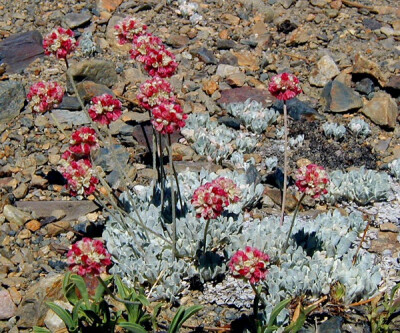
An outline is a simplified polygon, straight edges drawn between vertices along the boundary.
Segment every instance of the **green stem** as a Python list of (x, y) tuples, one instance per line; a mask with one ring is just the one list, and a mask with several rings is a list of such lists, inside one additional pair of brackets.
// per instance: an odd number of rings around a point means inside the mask
[[(174, 187), (174, 177), (172, 176), (170, 178), (171, 200), (172, 222), (172, 230), (173, 252), (173, 257), (175, 261), (175, 259), (177, 251), (176, 246), (177, 237), (176, 222), (176, 201)], [(169, 133), (168, 135), (168, 147), (169, 159), (170, 169), (171, 175), (173, 175), (173, 169), (172, 152), (171, 137)]]
[(280, 224), (282, 227), (284, 220), (284, 215), (286, 203), (287, 186), (288, 164), (288, 123), (287, 108), (286, 101), (284, 101), (284, 108), (283, 106), (284, 114), (284, 176), (283, 193), (282, 202), (281, 217)]
[(107, 294), (113, 298), (115, 300), (122, 303), (130, 305), (139, 305), (143, 304), (139, 302), (135, 302), (124, 300), (115, 296), (105, 283), (100, 276), (97, 276), (98, 281), (99, 281), (105, 290)]
[(254, 319), (256, 324), (257, 330), (258, 333), (260, 325), (258, 318), (258, 308), (260, 297), (259, 293), (257, 289), (254, 284), (250, 282), (250, 284), (255, 294), (253, 305), (253, 309)]
[(292, 219), (291, 224), (287, 237), (285, 244), (283, 248), (283, 252), (285, 252), (287, 250), (289, 241), (294, 224), (296, 217), (300, 207), (301, 203), (306, 195), (306, 193), (303, 193), (301, 197), (296, 206), (294, 214)]
[(207, 234), (209, 226), (211, 219), (208, 219), (206, 223), (205, 230), (204, 229), (203, 244), (203, 254), (205, 254), (206, 250), (206, 242)]

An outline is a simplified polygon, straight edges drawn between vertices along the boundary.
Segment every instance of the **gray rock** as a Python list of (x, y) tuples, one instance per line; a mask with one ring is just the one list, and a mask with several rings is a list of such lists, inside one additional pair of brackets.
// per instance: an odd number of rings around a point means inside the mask
[(217, 59), (212, 51), (204, 47), (200, 47), (200, 48), (191, 51), (191, 53), (192, 55), (197, 57), (202, 61), (207, 64), (217, 64)]
[(386, 88), (389, 88), (395, 90), (400, 90), (400, 75), (395, 75), (391, 77), (390, 76), (388, 83), (386, 84)]
[(381, 28), (382, 26), (382, 24), (378, 21), (375, 19), (366, 18), (364, 19), (363, 20), (363, 24), (365, 28), (372, 30), (377, 30)]
[(342, 332), (341, 327), (344, 320), (342, 317), (333, 317), (321, 324), (319, 328), (321, 332), (328, 333), (340, 333)]
[(115, 84), (118, 80), (115, 63), (103, 60), (92, 59), (86, 60), (75, 63), (72, 64), (67, 72), (72, 76), (76, 83), (84, 81), (92, 81), (96, 83), (105, 85), (109, 87)]
[(336, 80), (328, 83), (323, 89), (322, 96), (325, 100), (326, 104), (326, 110), (333, 112), (344, 112), (355, 109), (359, 109), (363, 106), (363, 102), (360, 96), (351, 89), (344, 84)]
[(88, 11), (84, 11), (80, 13), (69, 13), (65, 15), (63, 20), (66, 25), (71, 29), (73, 29), (81, 26), (87, 23), (91, 20), (92, 16)]
[(223, 78), (225, 78), (230, 75), (238, 73), (240, 73), (240, 68), (235, 66), (220, 64), (217, 68), (216, 74)]
[(42, 37), (39, 31), (36, 30), (12, 35), (0, 42), (0, 63), (6, 63), (6, 71), (10, 73), (20, 73), (34, 60), (44, 55), (44, 50), (42, 44)]
[(218, 39), (217, 42), (217, 49), (222, 50), (228, 50), (236, 47), (236, 42), (232, 40), (226, 39)]
[(0, 123), (4, 122), (5, 123), (10, 121), (19, 115), (20, 111), (23, 107), (25, 103), (26, 97), (24, 88), (21, 83), (14, 81), (7, 81), (3, 82), (0, 82)]
[(398, 110), (396, 102), (389, 94), (382, 92), (377, 92), (373, 99), (366, 103), (362, 111), (364, 115), (365, 115), (375, 123), (375, 124), (388, 127), (392, 129), (396, 126), (396, 121), (398, 114)]
[(233, 66), (237, 66), (238, 64), (238, 58), (233, 54), (229, 52), (225, 52), (221, 57), (219, 60), (219, 64), (225, 64)]
[(115, 156), (120, 166), (126, 166), (128, 162), (130, 155), (124, 147), (120, 145), (114, 145), (114, 150), (113, 154), (109, 148), (101, 148), (98, 153), (98, 155), (95, 159), (95, 164), (101, 166), (104, 171), (110, 172), (117, 168), (115, 164)]
[(357, 82), (356, 81), (355, 90), (366, 95), (368, 95), (374, 91), (374, 82), (369, 78), (364, 78)]
[(81, 108), (80, 104), (77, 98), (73, 96), (64, 96), (62, 101), (63, 102), (59, 104), (57, 108), (60, 109), (64, 110), (68, 110), (73, 111), (80, 110)]
[(244, 103), (248, 99), (256, 101), (263, 104), (263, 106), (270, 106), (275, 99), (269, 92), (268, 90), (264, 89), (259, 89), (245, 86), (240, 88), (226, 89), (221, 91), (221, 98), (217, 101), (220, 105), (224, 104), (237, 103)]
[(11, 296), (7, 290), (4, 289), (0, 291), (0, 320), (3, 320), (8, 319), (14, 316), (15, 316), (17, 308), (12, 300)]
[(87, 116), (84, 111), (79, 111), (71, 112), (73, 111), (54, 109), (56, 110), (52, 110), (52, 113), (59, 123), (67, 123), (70, 125), (76, 125), (78, 126), (91, 123), (90, 122), (90, 120)]
[(310, 75), (309, 80), (310, 84), (318, 87), (322, 87), (326, 85), (330, 80), (337, 76), (340, 72), (335, 62), (329, 55), (325, 55), (317, 62), (317, 66), (312, 71)]
[[(295, 120), (300, 120), (302, 117), (319, 119), (322, 120), (326, 117), (320, 114), (314, 109), (309, 105), (307, 103), (303, 102), (296, 98), (292, 98), (286, 102), (288, 114)], [(283, 114), (283, 105), (284, 105), (283, 101), (277, 100), (273, 105), (274, 108)]]
[(11, 205), (5, 205), (3, 209), (3, 213), (5, 217), (10, 223), (14, 223), (18, 226), (22, 226), (28, 221), (32, 219), (33, 218), (29, 215), (31, 214), (26, 213), (15, 207)]

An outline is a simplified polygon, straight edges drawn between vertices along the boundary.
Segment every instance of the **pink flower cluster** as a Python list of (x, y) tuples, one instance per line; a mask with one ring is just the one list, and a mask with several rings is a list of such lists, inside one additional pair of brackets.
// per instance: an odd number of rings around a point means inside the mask
[(87, 157), (90, 155), (91, 151), (99, 148), (98, 140), (94, 129), (89, 127), (82, 127), (73, 133), (71, 137), (69, 150), (77, 157)]
[(239, 201), (240, 192), (232, 180), (222, 177), (220, 177), (211, 182), (206, 183), (195, 190), (191, 202), (196, 211), (196, 215), (198, 218), (202, 217), (207, 220), (216, 218), (221, 215), (225, 208), (231, 204)]
[(131, 58), (143, 63), (145, 69), (149, 74), (151, 76), (156, 76), (164, 78), (169, 77), (173, 75), (178, 65), (175, 59), (175, 55), (166, 48), (161, 39), (149, 33), (145, 34), (137, 35), (133, 38), (133, 48), (130, 50)]
[(268, 272), (267, 269), (267, 264), (270, 260), (269, 256), (256, 248), (254, 248), (247, 246), (244, 251), (242, 250), (237, 251), (232, 257), (228, 265), (232, 274), (236, 278), (241, 278), (247, 280), (252, 284), (258, 283), (260, 281), (265, 279)]
[[(88, 158), (75, 160), (72, 158), (66, 161), (66, 166), (61, 168), (62, 175), (67, 181), (67, 185), (69, 189), (72, 196), (88, 196), (94, 192), (99, 181), (93, 174), (92, 164)], [(68, 157), (68, 154), (65, 156), (63, 157)], [(73, 157), (70, 155), (69, 153), (69, 157)]]
[(67, 254), (67, 261), (69, 265), (69, 270), (81, 276), (91, 275), (93, 276), (97, 276), (107, 271), (107, 266), (111, 266), (111, 256), (104, 247), (101, 241), (85, 237), (81, 240), (72, 245), (70, 249)]
[(102, 94), (104, 95), (93, 97), (92, 100), (92, 104), (88, 111), (89, 114), (93, 121), (98, 122), (104, 125), (109, 125), (113, 121), (117, 120), (121, 115), (123, 113), (121, 109), (122, 105), (120, 101), (109, 94)]
[(315, 164), (309, 164), (298, 169), (295, 176), (296, 181), (295, 184), (299, 190), (301, 192), (305, 193), (310, 196), (314, 198), (318, 198), (322, 194), (328, 194), (327, 187), (329, 183), (329, 178), (327, 173), (324, 168)]
[(137, 20), (132, 17), (126, 17), (120, 22), (114, 26), (116, 35), (120, 44), (122, 45), (133, 41), (134, 37), (143, 34), (147, 30), (147, 26), (141, 23)]
[(43, 44), (44, 49), (47, 56), (53, 54), (59, 59), (66, 59), (67, 55), (74, 51), (78, 45), (78, 43), (74, 37), (73, 31), (69, 29), (65, 29), (59, 26), (50, 33), (44, 37)]
[(178, 104), (170, 100), (165, 100), (160, 104), (151, 109), (152, 117), (151, 122), (154, 126), (155, 130), (163, 134), (171, 134), (179, 130), (185, 126), (185, 120), (187, 119), (187, 115), (183, 111), (182, 107)]
[(31, 86), (28, 94), (27, 95), (27, 100), (29, 101), (33, 111), (43, 113), (52, 110), (57, 104), (61, 103), (64, 95), (64, 91), (62, 87), (58, 83), (54, 82), (45, 82), (41, 81)]
[(293, 98), (302, 92), (302, 90), (299, 83), (299, 79), (295, 76), (289, 73), (282, 73), (272, 77), (268, 88), (269, 92), (275, 97), (280, 100), (286, 101)]
[(159, 77), (155, 77), (146, 81), (140, 85), (140, 93), (138, 93), (137, 97), (141, 106), (146, 109), (149, 110), (167, 100), (174, 102), (175, 98), (173, 94), (173, 89), (169, 82)]

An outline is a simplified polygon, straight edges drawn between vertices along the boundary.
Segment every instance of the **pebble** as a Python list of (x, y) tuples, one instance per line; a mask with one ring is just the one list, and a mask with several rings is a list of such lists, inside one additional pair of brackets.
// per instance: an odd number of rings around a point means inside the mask
[(398, 110), (396, 102), (389, 94), (383, 92), (379, 92), (368, 102), (367, 102), (361, 112), (374, 122), (375, 124), (393, 129), (395, 128), (398, 115)]
[(325, 101), (327, 109), (332, 112), (346, 112), (354, 109), (358, 109), (363, 106), (363, 102), (361, 98), (350, 88), (345, 85), (339, 81), (334, 80), (329, 82), (324, 88), (322, 95)]
[(31, 220), (33, 218), (27, 213), (26, 213), (11, 205), (5, 205), (3, 209), (3, 213), (5, 217), (11, 224), (16, 224), (14, 225), (20, 226), (24, 225), (27, 221)]
[(15, 316), (17, 308), (12, 299), (8, 291), (4, 289), (0, 291), (0, 320), (8, 319), (14, 316)]

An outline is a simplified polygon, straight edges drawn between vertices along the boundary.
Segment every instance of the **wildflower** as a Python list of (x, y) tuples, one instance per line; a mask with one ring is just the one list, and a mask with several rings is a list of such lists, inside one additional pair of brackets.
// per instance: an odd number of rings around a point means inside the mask
[(137, 96), (140, 105), (145, 108), (149, 110), (156, 106), (161, 104), (164, 100), (176, 101), (172, 93), (173, 89), (168, 81), (165, 80), (158, 77), (155, 77), (151, 79), (144, 82), (140, 87), (140, 92)]
[(103, 125), (107, 125), (116, 120), (120, 117), (122, 113), (121, 109), (122, 105), (120, 101), (109, 94), (102, 94), (104, 95), (93, 97), (92, 100), (92, 104), (88, 111), (89, 114), (93, 121), (98, 122)]
[(58, 59), (66, 59), (67, 55), (74, 51), (78, 45), (78, 43), (74, 37), (74, 32), (69, 29), (65, 29), (59, 26), (50, 33), (44, 37), (43, 44), (44, 49), (46, 55), (54, 54)]
[(83, 277), (87, 275), (97, 276), (107, 271), (107, 266), (111, 265), (111, 256), (108, 252), (104, 247), (101, 241), (85, 237), (81, 240), (72, 245), (70, 249), (67, 254), (67, 261), (69, 265), (69, 270)]
[(299, 81), (297, 77), (289, 73), (282, 73), (272, 77), (268, 88), (269, 92), (275, 97), (280, 100), (286, 101), (293, 98), (302, 92), (302, 90), (300, 86)]
[(61, 103), (64, 95), (64, 91), (62, 87), (58, 83), (54, 82), (45, 82), (41, 81), (31, 86), (29, 92), (27, 96), (27, 100), (29, 101), (33, 111), (43, 113), (52, 110), (57, 104)]
[(227, 193), (229, 201), (230, 204), (238, 202), (240, 199), (240, 193), (241, 193), (239, 189), (236, 185), (231, 179), (223, 177), (219, 177), (213, 181), (214, 184), (220, 187)]
[(159, 132), (163, 134), (171, 134), (179, 130), (185, 126), (185, 120), (187, 119), (187, 115), (183, 113), (183, 110), (180, 105), (170, 100), (167, 100), (156, 106), (152, 110), (152, 119), (151, 121), (155, 129)]
[(114, 26), (116, 35), (120, 44), (122, 45), (133, 41), (134, 37), (138, 35), (144, 34), (147, 29), (147, 26), (139, 22), (139, 21), (132, 17), (127, 17)]
[(74, 154), (80, 157), (89, 156), (91, 151), (99, 147), (98, 140), (94, 129), (89, 127), (82, 127), (73, 133), (71, 137), (69, 150)]
[(91, 162), (87, 159), (77, 159), (79, 160), (70, 159), (65, 162), (65, 166), (61, 168), (62, 173), (64, 177), (67, 181), (67, 187), (69, 188), (71, 196), (81, 196), (88, 195), (92, 194), (95, 190), (95, 188), (99, 181), (93, 174)]
[(258, 283), (260, 281), (265, 279), (268, 272), (266, 266), (270, 259), (268, 255), (257, 249), (247, 246), (244, 251), (242, 250), (237, 251), (232, 257), (228, 265), (232, 274), (236, 278), (242, 278), (249, 281), (252, 284)]
[(328, 175), (324, 168), (315, 164), (309, 164), (298, 169), (295, 176), (296, 180), (295, 184), (299, 191), (304, 193), (314, 198), (318, 198), (322, 194), (328, 194), (327, 188), (329, 181)]
[(169, 77), (173, 75), (178, 65), (175, 59), (175, 55), (166, 49), (160, 38), (148, 33), (133, 37), (133, 48), (130, 50), (131, 58), (143, 63), (145, 69), (152, 77), (156, 76), (164, 78)]
[(193, 195), (191, 202), (194, 207), (196, 211), (196, 215), (198, 218), (202, 217), (207, 220), (215, 218), (222, 214), (223, 210), (229, 205), (229, 197), (226, 191), (216, 184), (212, 182), (209, 182), (196, 189)]

